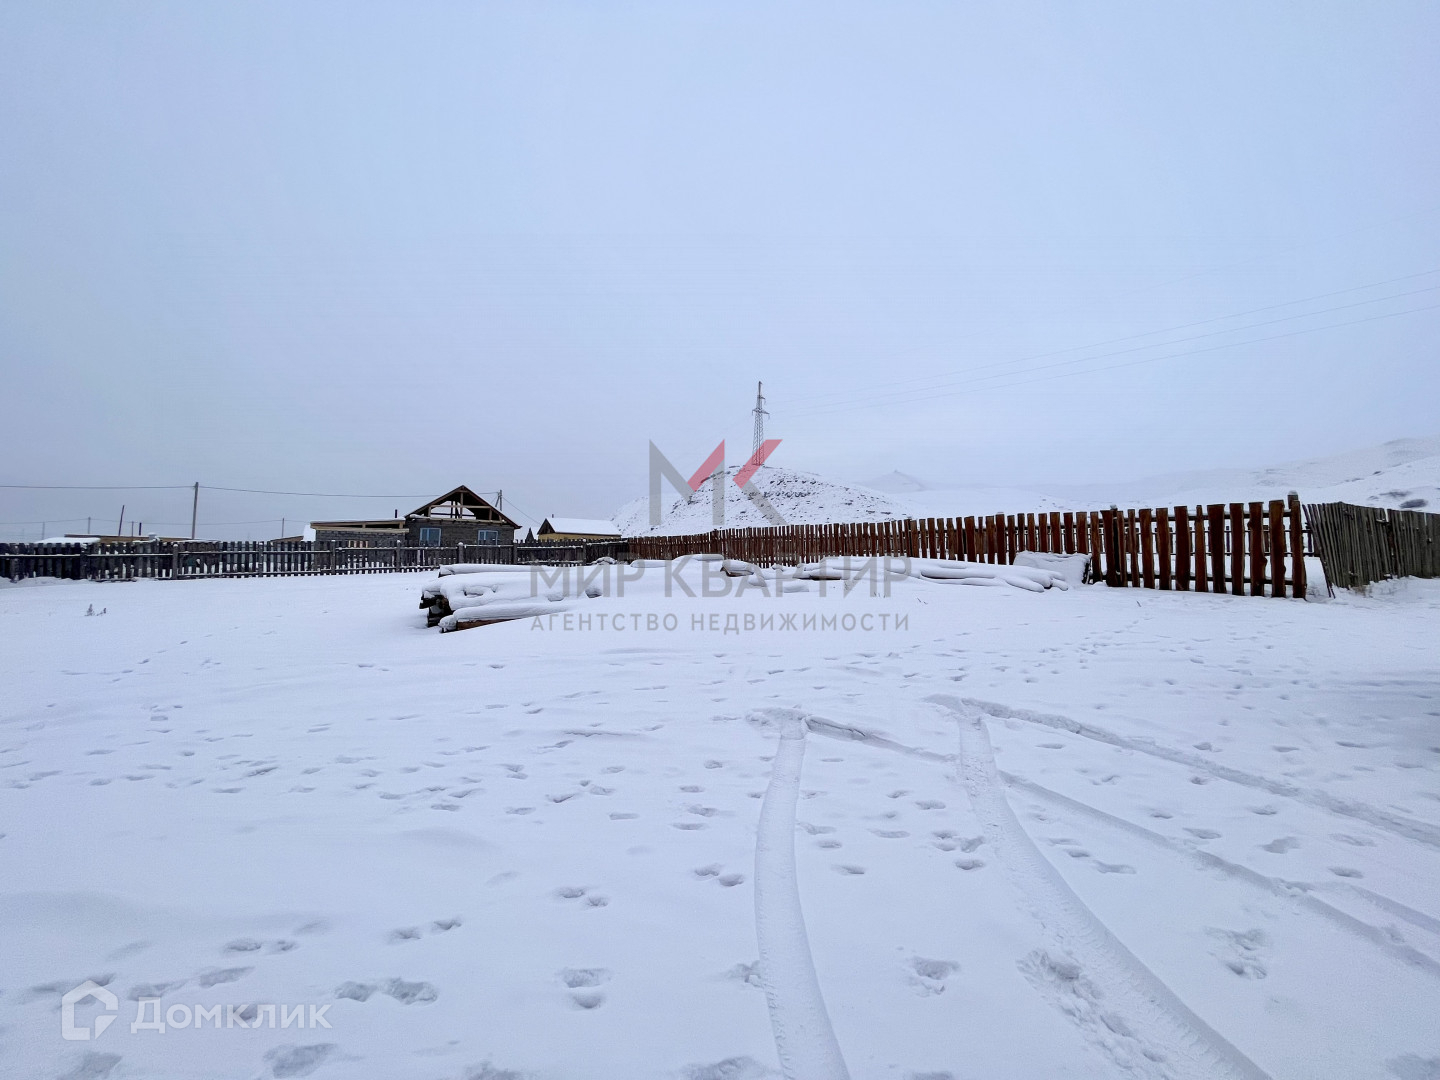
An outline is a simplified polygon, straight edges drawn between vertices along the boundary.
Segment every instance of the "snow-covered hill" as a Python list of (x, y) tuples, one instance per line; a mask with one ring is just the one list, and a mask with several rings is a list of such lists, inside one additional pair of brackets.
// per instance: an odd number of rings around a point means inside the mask
[[(815, 474), (780, 467), (764, 466), (754, 475), (753, 484), (789, 524), (811, 524), (903, 518), (914, 513), (905, 501), (865, 487), (827, 480)], [(623, 535), (679, 535), (710, 531), (713, 527), (710, 483), (688, 499), (665, 488), (666, 498), (660, 527), (650, 528), (648, 496), (631, 501), (613, 516)], [(770, 524), (760, 510), (753, 505), (733, 480), (740, 466), (727, 468), (723, 485), (726, 528), (762, 527)]]
[[(933, 484), (897, 470), (860, 485), (830, 480), (811, 473), (766, 465), (753, 480), (788, 523), (798, 524), (1093, 509), (1117, 505), (1124, 507), (1188, 505), (1283, 498), (1293, 489), (1307, 502), (1343, 501), (1366, 505), (1440, 512), (1440, 437), (1403, 439), (1341, 454), (1252, 469), (1223, 469), (1161, 475), (1138, 480), (1080, 485), (1047, 485), (1042, 489), (979, 483), (960, 485)], [(661, 526), (650, 529), (646, 497), (626, 504), (613, 518), (624, 535), (671, 535), (709, 531), (712, 527), (709, 485), (688, 500), (667, 490)], [(731, 467), (726, 473), (726, 527), (759, 527), (768, 523), (731, 480), (739, 468)]]
[(1099, 505), (1154, 506), (1281, 498), (1294, 489), (1305, 502), (1345, 501), (1362, 505), (1440, 511), (1440, 437), (1398, 439), (1380, 445), (1324, 457), (1293, 461), (1265, 468), (1209, 470), (1156, 476), (1131, 482), (1052, 488), (1056, 495), (1077, 508)]

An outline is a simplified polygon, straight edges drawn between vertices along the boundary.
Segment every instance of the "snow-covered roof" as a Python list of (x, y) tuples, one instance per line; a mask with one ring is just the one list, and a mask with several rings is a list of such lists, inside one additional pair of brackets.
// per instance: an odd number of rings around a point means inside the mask
[(592, 519), (561, 517), (546, 518), (537, 535), (543, 535), (548, 533), (590, 535), (620, 538), (621, 533), (618, 527), (609, 519)]

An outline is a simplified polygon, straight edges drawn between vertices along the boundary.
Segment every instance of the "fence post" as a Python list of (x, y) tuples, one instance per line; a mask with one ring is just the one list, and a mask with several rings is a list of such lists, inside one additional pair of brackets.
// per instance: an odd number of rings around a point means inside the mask
[(1105, 561), (1104, 579), (1107, 587), (1123, 587), (1125, 583), (1123, 573), (1119, 512), (1118, 507), (1112, 506), (1109, 510), (1103, 511), (1101, 515)]
[(1285, 579), (1285, 561), (1286, 533), (1284, 525), (1284, 512), (1285, 504), (1280, 500), (1273, 500), (1269, 504), (1270, 575), (1272, 580), (1271, 595), (1278, 598), (1285, 598), (1287, 594)]
[(1249, 506), (1249, 526), (1251, 595), (1264, 596), (1265, 572), (1263, 516), (1263, 503), (1253, 501)]
[(1171, 550), (1171, 533), (1168, 507), (1161, 507), (1156, 510), (1156, 543), (1158, 562), (1158, 585), (1161, 590), (1169, 591), (1172, 585)]
[(1142, 507), (1139, 511), (1140, 545), (1142, 564), (1142, 583), (1144, 588), (1151, 589), (1156, 587), (1154, 564), (1154, 540), (1152, 530), (1152, 509)]

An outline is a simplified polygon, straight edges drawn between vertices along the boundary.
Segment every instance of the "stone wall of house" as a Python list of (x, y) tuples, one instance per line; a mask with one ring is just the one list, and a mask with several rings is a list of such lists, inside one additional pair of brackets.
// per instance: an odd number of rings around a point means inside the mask
[(479, 544), (478, 533), (482, 530), (495, 530), (498, 534), (497, 543), (509, 544), (514, 542), (515, 528), (506, 525), (478, 523), (472, 520), (460, 520), (433, 518), (407, 518), (407, 545), (420, 545), (422, 528), (440, 528), (440, 546), (450, 546), (461, 543), (468, 544)]

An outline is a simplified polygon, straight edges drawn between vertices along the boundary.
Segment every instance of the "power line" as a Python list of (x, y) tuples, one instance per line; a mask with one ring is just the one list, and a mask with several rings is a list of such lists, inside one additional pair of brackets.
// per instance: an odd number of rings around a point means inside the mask
[[(925, 391), (922, 396), (898, 399), (879, 403), (893, 405), (939, 397), (946, 397), (1009, 388), (1057, 379), (1086, 375), (1247, 345), (1268, 342), (1325, 330), (1338, 328), (1426, 311), (1440, 309), (1440, 303), (1394, 312), (1389, 312), (1317, 327), (1303, 328), (1258, 338), (1222, 343), (1201, 348), (1134, 360), (1098, 368), (1052, 373), (1036, 378), (988, 386), (970, 386), (949, 390)], [(836, 406), (828, 412), (838, 412), (867, 407), (868, 403)], [(1033, 369), (1027, 372), (1012, 372), (1009, 376), (1029, 374), (1043, 369)], [(1001, 378), (1007, 375), (993, 375), (974, 381), (982, 381), (986, 378)]]
[[(1012, 366), (1051, 357), (1180, 331), (1217, 322), (1230, 320), (1350, 293), (1416, 279), (1440, 273), (1440, 267), (1429, 270), (1279, 303), (1258, 307), (1179, 325), (1031, 355), (1010, 360), (996, 361), (974, 366), (962, 372), (953, 372), (892, 381), (891, 386), (914, 386), (918, 391), (920, 384), (940, 382), (991, 368)], [(1257, 327), (1370, 303), (1377, 303), (1433, 290), (1436, 286), (1422, 289), (1363, 300), (1285, 317), (1281, 319), (1209, 332), (1187, 338), (1138, 346), (1126, 351), (1137, 351), (1144, 348), (1165, 346), (1225, 333), (1236, 332)], [(839, 404), (852, 395), (841, 390), (796, 399), (799, 403), (815, 402), (819, 409), (828, 404)]]
[(136, 490), (189, 490), (194, 486), (189, 484), (183, 485), (44, 485), (22, 484), (0, 484), (0, 489), (23, 490), (82, 490), (86, 491), (99, 490), (131, 491)]
[[(199, 484), (202, 490), (287, 496), (366, 499), (408, 499), (425, 497), (413, 494), (368, 494), (280, 491), (264, 489), (252, 489), (203, 484)], [(194, 484), (176, 485), (50, 485), (28, 484), (0, 484), (0, 489), (17, 490), (70, 490), (91, 491), (110, 490), (121, 491), (144, 490), (193, 490)], [(482, 495), (496, 495), (498, 491), (476, 493)]]
[(251, 489), (202, 484), (200, 489), (205, 490), (287, 496), (341, 498), (405, 499), (425, 497), (413, 494), (356, 494), (280, 491), (261, 489)]
[[(1104, 359), (1150, 349), (1160, 348), (1227, 334), (1237, 333), (1360, 306), (1422, 294), (1440, 289), (1438, 285), (1407, 292), (1329, 307), (1299, 314), (1181, 338), (1065, 360), (1014, 371), (977, 375), (972, 374), (988, 367), (1004, 366), (1005, 361), (998, 364), (980, 365), (972, 369), (970, 378), (958, 378), (954, 375), (944, 377), (946, 381), (930, 387), (895, 390), (878, 396), (872, 393), (857, 405), (886, 404), (915, 399), (909, 396), (919, 393), (943, 396), (946, 389), (966, 386), (992, 379), (1000, 379), (1079, 364), (1087, 364), (1095, 360)], [(846, 409), (848, 404), (842, 400), (827, 406), (822, 405), (795, 415), (818, 415)], [(1325, 329), (1370, 321), (1387, 315), (1383, 314), (1311, 329)], [(1267, 337), (1231, 343), (1236, 345), (1272, 339)], [(1392, 314), (1404, 314), (1413, 311), (1428, 310), (1427, 306)]]
[(543, 519), (535, 517), (527, 512), (514, 503), (513, 499), (509, 501), (512, 508), (521, 516), (527, 519), (537, 526), (542, 523)]

